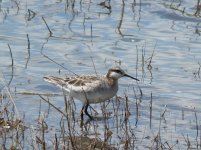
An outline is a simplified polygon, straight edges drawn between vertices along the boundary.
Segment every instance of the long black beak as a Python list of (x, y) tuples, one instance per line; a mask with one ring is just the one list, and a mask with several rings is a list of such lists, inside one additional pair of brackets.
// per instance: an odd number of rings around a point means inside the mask
[(127, 74), (126, 74), (123, 76), (129, 77), (137, 81), (141, 81), (140, 80), (131, 76)]

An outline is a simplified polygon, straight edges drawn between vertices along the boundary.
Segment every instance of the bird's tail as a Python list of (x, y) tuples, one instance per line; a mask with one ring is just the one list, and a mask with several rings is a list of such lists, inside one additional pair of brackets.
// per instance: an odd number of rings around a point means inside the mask
[(45, 81), (46, 81), (53, 84), (60, 86), (63, 86), (65, 82), (63, 78), (53, 76), (49, 76), (47, 77), (43, 77)]

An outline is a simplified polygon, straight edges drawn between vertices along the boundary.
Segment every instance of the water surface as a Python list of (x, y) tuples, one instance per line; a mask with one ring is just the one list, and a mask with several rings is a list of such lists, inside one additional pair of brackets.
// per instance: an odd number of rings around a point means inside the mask
[[(120, 108), (116, 103), (116, 99), (111, 100), (106, 110), (112, 113), (111, 118), (107, 120), (108, 129), (113, 133), (108, 143), (122, 150), (125, 146), (124, 139), (125, 141), (127, 133), (134, 142), (129, 146), (141, 149), (155, 147), (154, 139), (160, 132), (161, 142), (165, 148), (169, 146), (175, 149), (187, 148), (186, 138), (190, 141), (192, 147), (196, 149), (197, 132), (197, 125), (200, 126), (200, 117), (201, 111), (200, 96), (200, 73), (199, 69), (201, 60), (200, 49), (200, 17), (192, 15), (196, 12), (196, 2), (184, 0), (180, 4), (175, 2), (159, 0), (155, 1), (119, 1), (115, 0), (106, 5), (107, 7), (100, 5), (101, 1), (82, 1), (73, 3), (66, 1), (41, 1), (37, 0), (16, 2), (7, 0), (0, 2), (1, 7), (0, 14), (0, 45), (1, 49), (0, 62), (1, 79), (7, 82), (11, 81), (9, 87), (19, 112), (21, 116), (25, 115), (26, 126), (36, 128), (39, 111), (43, 114), (50, 127), (47, 134), (49, 141), (56, 133), (60, 133), (60, 129), (59, 122), (61, 118), (61, 114), (54, 109), (49, 107), (39, 96), (33, 95), (16, 94), (22, 92), (45, 93), (56, 93), (62, 95), (49, 98), (51, 102), (62, 110), (64, 110), (64, 101), (61, 90), (43, 81), (43, 77), (50, 74), (61, 76), (77, 74), (105, 74), (110, 67), (114, 65), (119, 65), (130, 74), (140, 79), (139, 85), (143, 93), (141, 98), (140, 93), (137, 83), (129, 79), (122, 79), (119, 81), (120, 87), (117, 95), (122, 98), (120, 102)], [(88, 126), (87, 135), (92, 135), (98, 133), (100, 139), (104, 139), (105, 121), (93, 121), (96, 131), (92, 126)], [(77, 135), (83, 135), (82, 129), (79, 126), (80, 120), (79, 115), (79, 111), (82, 106), (81, 102), (75, 101), (76, 106), (75, 115)], [(128, 119), (128, 125), (123, 121), (126, 103), (125, 102), (125, 94), (128, 95), (128, 109), (131, 114)], [(98, 111), (100, 117), (102, 114), (101, 105), (97, 104), (92, 106)], [(152, 117), (150, 125), (150, 112), (151, 94), (152, 96)], [(51, 37), (43, 18), (43, 16), (52, 33)], [(136, 99), (134, 89), (136, 93), (138, 104), (138, 115), (136, 109)], [(8, 44), (10, 45), (13, 59), (13, 66), (9, 49)], [(130, 132), (124, 133), (126, 125)], [(0, 87), (3, 92), (4, 83), (2, 83)], [(119, 116), (119, 120), (115, 119), (115, 115)], [(47, 142), (51, 147), (52, 142)], [(196, 121), (195, 112), (198, 117)], [(27, 143), (26, 147), (31, 146)], [(163, 117), (160, 116), (164, 113)]]

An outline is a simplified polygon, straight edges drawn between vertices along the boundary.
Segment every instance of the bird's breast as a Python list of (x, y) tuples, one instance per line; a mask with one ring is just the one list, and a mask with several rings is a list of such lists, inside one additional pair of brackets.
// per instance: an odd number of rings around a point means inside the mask
[(116, 95), (116, 94), (118, 90), (118, 85), (114, 86), (112, 86), (108, 85), (108, 86), (99, 87), (99, 88), (93, 90), (93, 91), (86, 93), (87, 97), (89, 101), (89, 103), (98, 103), (108, 100)]

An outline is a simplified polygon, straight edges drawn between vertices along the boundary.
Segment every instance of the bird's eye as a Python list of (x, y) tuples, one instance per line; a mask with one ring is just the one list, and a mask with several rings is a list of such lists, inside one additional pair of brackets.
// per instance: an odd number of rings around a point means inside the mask
[(121, 71), (119, 70), (115, 70), (116, 73), (121, 73)]

